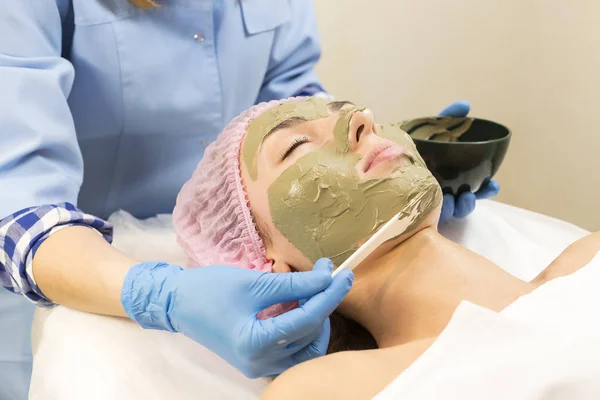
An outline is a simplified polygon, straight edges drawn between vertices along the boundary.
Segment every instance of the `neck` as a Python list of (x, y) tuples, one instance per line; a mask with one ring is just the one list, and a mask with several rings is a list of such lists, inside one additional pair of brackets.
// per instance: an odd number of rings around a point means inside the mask
[(420, 339), (438, 336), (446, 326), (460, 302), (466, 300), (496, 311), (501, 310), (522, 295), (532, 290), (531, 285), (510, 275), (486, 259), (444, 238), (432, 227), (419, 231), (384, 255), (357, 268), (355, 286), (339, 309), (342, 313), (355, 320), (369, 330), (381, 348), (394, 346)]

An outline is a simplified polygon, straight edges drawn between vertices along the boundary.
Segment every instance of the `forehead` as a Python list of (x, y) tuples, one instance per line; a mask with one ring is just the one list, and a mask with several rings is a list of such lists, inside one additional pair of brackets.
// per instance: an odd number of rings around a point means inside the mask
[(327, 117), (330, 113), (328, 107), (329, 101), (325, 99), (315, 98), (305, 99), (305, 100), (289, 102), (284, 103), (269, 109), (264, 112), (257, 117), (250, 123), (247, 136), (263, 136), (270, 131), (276, 126), (287, 119), (292, 118), (301, 118), (310, 120)]

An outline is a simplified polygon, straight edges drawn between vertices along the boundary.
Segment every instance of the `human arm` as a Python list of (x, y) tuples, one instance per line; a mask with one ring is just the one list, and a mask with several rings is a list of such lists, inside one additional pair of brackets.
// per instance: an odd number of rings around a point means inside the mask
[[(270, 273), (225, 266), (210, 266), (188, 269), (163, 263), (140, 263), (131, 268), (126, 275), (121, 296), (122, 302), (127, 314), (144, 328), (159, 329), (182, 333), (213, 351), (250, 378), (277, 375), (297, 364), (325, 354), (329, 340), (330, 330), (328, 317), (337, 307), (351, 288), (353, 277), (352, 272), (344, 271), (332, 279), (333, 264), (328, 259), (320, 259), (314, 266), (313, 271), (288, 273)], [(259, 312), (272, 305), (300, 299), (300, 307), (271, 318), (258, 319)]]
[[(68, 0), (49, 0), (39, 1), (25, 0), (0, 9), (0, 109), (0, 138), (3, 150), (0, 154), (0, 186), (3, 190), (0, 195), (0, 246), (2, 250), (0, 260), (0, 282), (11, 290), (43, 305), (48, 305), (48, 301), (41, 296), (33, 278), (31, 264), (33, 252), (58, 225), (67, 226), (72, 211), (58, 204), (75, 204), (83, 174), (83, 165), (67, 100), (73, 83), (74, 73), (72, 65), (62, 57), (62, 23), (68, 12)], [(80, 225), (94, 218), (80, 218), (84, 213), (76, 213), (74, 217)]]
[[(0, 154), (0, 187), (5, 188), (0, 195), (0, 240), (3, 256), (0, 270), (3, 285), (43, 306), (53, 304), (47, 297), (75, 308), (110, 314), (118, 313), (119, 292), (90, 291), (93, 287), (106, 281), (108, 276), (98, 281), (100, 271), (104, 275), (115, 273), (118, 280), (118, 264), (102, 264), (103, 270), (91, 262), (93, 254), (99, 260), (120, 258), (121, 262), (126, 258), (107, 243), (111, 234), (110, 226), (103, 221), (80, 211), (73, 206), (76, 202), (83, 175), (83, 164), (67, 99), (74, 79), (74, 71), (71, 63), (62, 57), (62, 24), (68, 12), (69, 0), (49, 0), (39, 1), (25, 0), (0, 8), (0, 133), (3, 150)], [(87, 304), (93, 294), (101, 294), (93, 303)], [(48, 247), (43, 244), (48, 237), (52, 239)], [(37, 250), (41, 251), (41, 258), (33, 257)], [(89, 227), (68, 227), (73, 224)]]
[(126, 313), (121, 303), (121, 291), (125, 276), (128, 270), (139, 261), (120, 252), (106, 241), (97, 231), (84, 226), (69, 226), (50, 236), (39, 248), (35, 255), (33, 262), (33, 270), (36, 282), (45, 297), (49, 298), (53, 302), (82, 311), (107, 315), (126, 317)]
[[(37, 284), (43, 291), (43, 296), (66, 306), (84, 311), (117, 316), (128, 316), (144, 328), (180, 332), (213, 351), (249, 377), (270, 376), (276, 375), (296, 364), (325, 354), (329, 340), (329, 316), (344, 298), (352, 285), (352, 273), (346, 273), (332, 281), (332, 263), (327, 260), (318, 261), (313, 271), (283, 274), (264, 273), (226, 266), (214, 266), (190, 269), (164, 263), (142, 263), (119, 252), (93, 230), (87, 227), (71, 226), (56, 232), (41, 245), (35, 255), (33, 265)], [(271, 305), (294, 300), (304, 300), (302, 306), (279, 316), (263, 320), (256, 318), (259, 312)]]
[[(353, 276), (349, 271), (332, 280), (331, 275), (333, 266), (329, 260), (320, 260), (312, 271), (299, 273), (275, 274), (224, 266), (214, 266), (190, 269), (164, 263), (142, 263), (119, 252), (95, 231), (84, 226), (69, 226), (53, 234), (38, 247), (33, 262), (35, 278), (43, 298), (83, 311), (118, 316), (128, 316), (144, 328), (180, 332), (213, 351), (249, 377), (270, 376), (276, 375), (296, 364), (325, 354), (329, 340), (329, 316), (343, 299), (351, 287)], [(259, 312), (271, 305), (300, 299), (304, 303), (298, 308), (276, 317), (263, 320), (256, 318)]]
[[(296, 364), (325, 354), (329, 340), (329, 316), (342, 300), (351, 287), (353, 274), (347, 273), (335, 280), (331, 279), (332, 263), (322, 259), (311, 272), (280, 274), (266, 273), (225, 266), (214, 266), (190, 269), (164, 263), (142, 263), (119, 252), (93, 230), (86, 227), (73, 226), (55, 233), (40, 246), (34, 258), (34, 270), (38, 285), (50, 299), (66, 306), (84, 311), (117, 316), (128, 316), (144, 328), (180, 332), (213, 351), (249, 377), (270, 376), (276, 375)], [(301, 307), (276, 317), (263, 320), (257, 319), (257, 314), (270, 305), (295, 300), (305, 300)]]
[[(182, 333), (212, 350), (249, 377), (270, 376), (276, 375), (296, 364), (325, 354), (329, 340), (329, 316), (342, 300), (351, 287), (353, 274), (346, 273), (331, 280), (332, 264), (327, 260), (318, 261), (313, 271), (283, 274), (264, 273), (226, 266), (217, 266), (189, 269), (163, 263), (140, 263), (116, 250), (94, 230), (80, 226), (69, 226), (55, 233), (43, 243), (35, 254), (33, 265), (38, 286), (45, 292), (41, 296), (76, 309), (90, 312), (119, 316), (127, 315), (143, 327)], [(257, 319), (257, 314), (269, 305), (303, 299), (302, 306), (279, 316), (263, 320)]]

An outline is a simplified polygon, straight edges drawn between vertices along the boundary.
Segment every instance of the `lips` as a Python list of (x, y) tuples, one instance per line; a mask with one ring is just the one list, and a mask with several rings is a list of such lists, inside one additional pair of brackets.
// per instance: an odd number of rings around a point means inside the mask
[(408, 156), (407, 151), (404, 147), (392, 142), (386, 142), (375, 147), (368, 155), (365, 159), (363, 166), (363, 172), (367, 173), (366, 172), (373, 168), (380, 163), (389, 160), (396, 159), (402, 156)]

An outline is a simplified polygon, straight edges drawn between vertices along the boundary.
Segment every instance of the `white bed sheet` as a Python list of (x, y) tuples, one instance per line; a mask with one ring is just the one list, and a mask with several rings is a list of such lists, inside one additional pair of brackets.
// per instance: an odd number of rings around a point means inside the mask
[[(81, 399), (162, 399), (166, 398), (189, 399), (205, 398), (216, 399), (256, 399), (269, 381), (264, 379), (248, 380), (212, 353), (182, 336), (159, 331), (144, 331), (130, 321), (82, 313), (62, 307), (51, 309), (38, 309), (35, 316), (32, 336), (34, 360), (30, 398), (70, 400)], [(531, 279), (557, 256), (568, 245), (589, 232), (573, 225), (528, 211), (491, 201), (480, 201), (475, 212), (467, 219), (450, 223), (440, 229), (444, 235), (485, 256), (512, 274), (523, 279)], [(169, 216), (165, 215), (146, 221), (139, 221), (124, 213), (118, 213), (110, 218), (115, 227), (115, 246), (144, 260), (161, 260), (185, 264), (185, 258), (176, 244)]]

